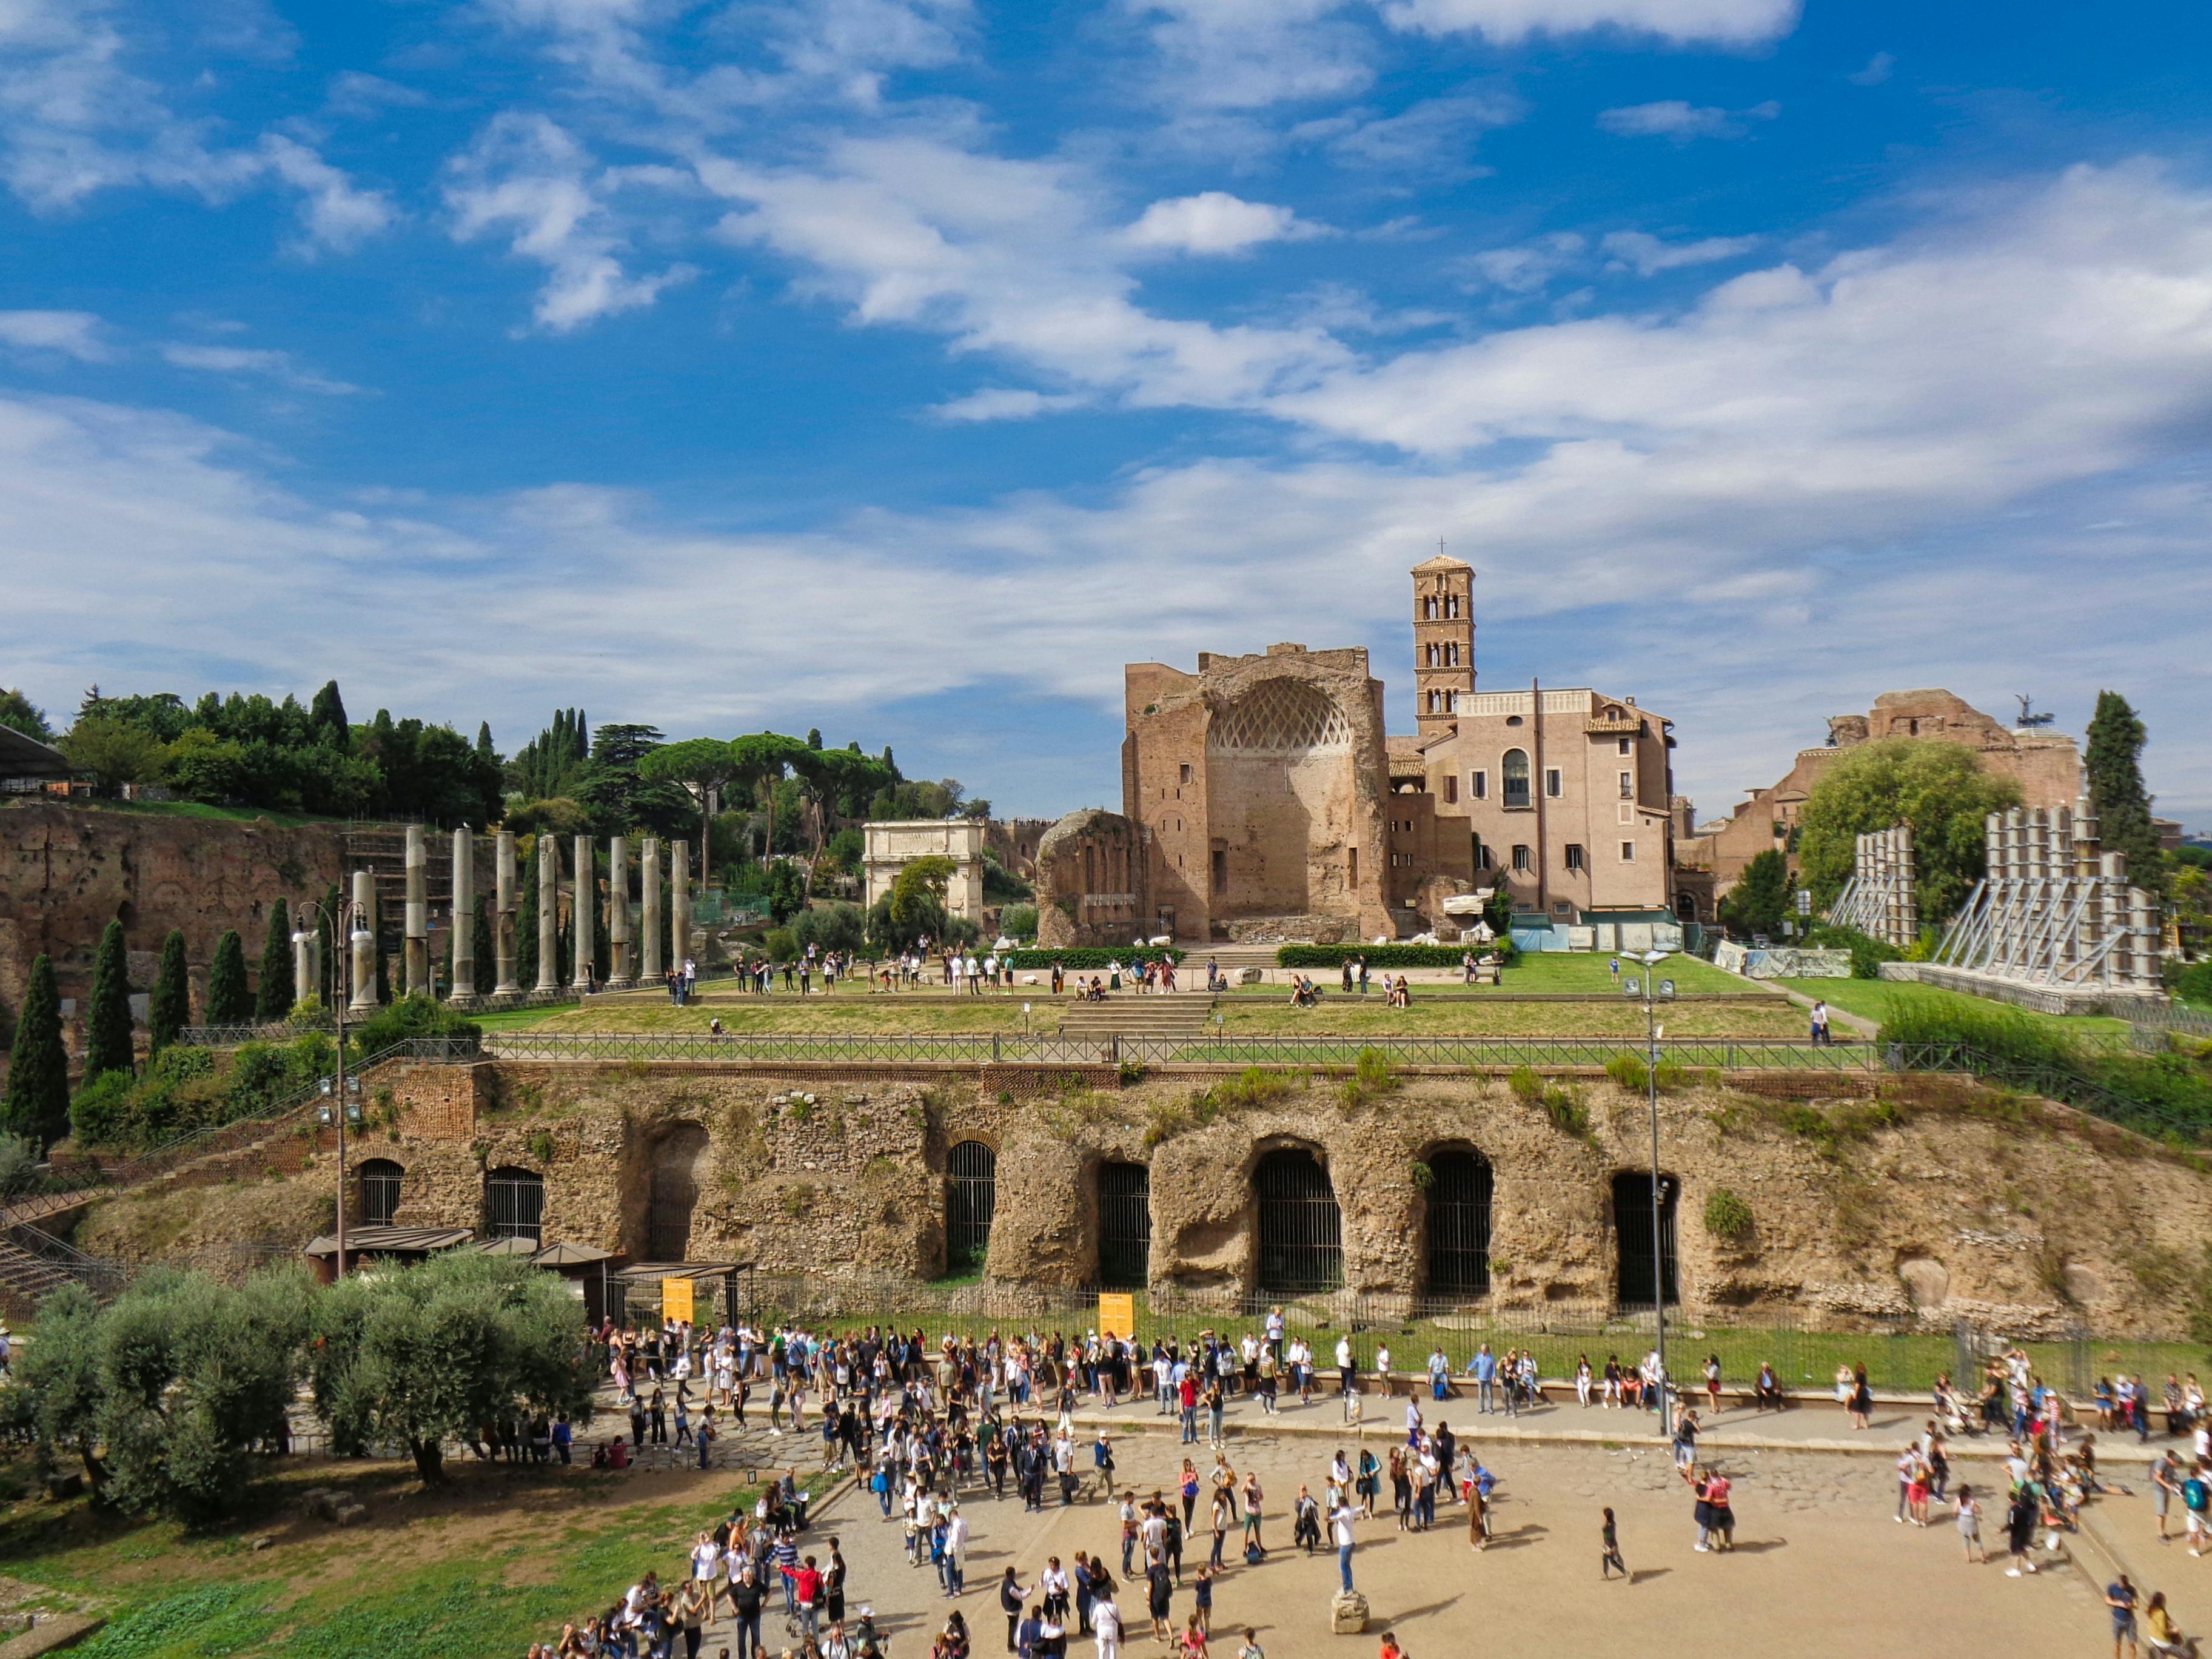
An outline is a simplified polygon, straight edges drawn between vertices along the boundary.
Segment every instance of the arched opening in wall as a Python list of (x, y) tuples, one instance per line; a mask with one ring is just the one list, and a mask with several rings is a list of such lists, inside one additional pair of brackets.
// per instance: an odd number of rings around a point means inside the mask
[(1506, 750), (1502, 757), (1501, 769), (1504, 788), (1504, 805), (1510, 809), (1528, 808), (1531, 804), (1529, 760), (1526, 751), (1516, 748)]
[(1341, 1213), (1328, 1174), (1313, 1152), (1302, 1149), (1280, 1149), (1265, 1154), (1253, 1176), (1257, 1206), (1257, 1289), (1262, 1292), (1300, 1293), (1336, 1288), (1342, 1281)]
[(1448, 1297), (1486, 1296), (1490, 1288), (1490, 1250), (1493, 1178), (1490, 1161), (1469, 1149), (1456, 1148), (1433, 1152), (1427, 1161), (1431, 1175), (1426, 1197), (1426, 1241), (1427, 1289), (1431, 1295)]
[(708, 1142), (704, 1127), (688, 1123), (678, 1125), (653, 1145), (648, 1174), (645, 1223), (646, 1259), (672, 1263), (689, 1260), (693, 1213), (698, 1200), (700, 1165)]
[(971, 1140), (954, 1144), (947, 1156), (945, 1212), (946, 1268), (948, 1275), (959, 1276), (980, 1272), (986, 1262), (995, 1205), (995, 1152), (985, 1144)]
[(1623, 1307), (1651, 1307), (1662, 1295), (1670, 1306), (1679, 1301), (1675, 1214), (1680, 1184), (1674, 1177), (1662, 1175), (1658, 1185), (1658, 1239), (1655, 1257), (1653, 1180), (1649, 1173), (1620, 1173), (1612, 1177), (1613, 1214), (1617, 1250), (1617, 1303)]
[(1129, 1161), (1102, 1164), (1097, 1175), (1098, 1275), (1101, 1286), (1115, 1289), (1141, 1289), (1147, 1285), (1152, 1224), (1149, 1204), (1149, 1168)]
[(542, 1243), (542, 1221), (544, 1197), (544, 1179), (539, 1174), (517, 1167), (505, 1166), (489, 1171), (484, 1181), (484, 1230), (490, 1237), (519, 1237)]
[(356, 1214), (360, 1225), (383, 1226), (392, 1224), (399, 1202), (403, 1166), (389, 1159), (372, 1158), (360, 1164), (357, 1177)]

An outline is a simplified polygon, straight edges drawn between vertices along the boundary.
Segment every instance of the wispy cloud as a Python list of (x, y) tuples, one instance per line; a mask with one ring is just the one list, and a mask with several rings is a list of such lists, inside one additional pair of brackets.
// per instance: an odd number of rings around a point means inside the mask
[(565, 129), (544, 116), (508, 113), (495, 118), (467, 152), (454, 159), (446, 195), (457, 240), (468, 240), (489, 233), (507, 234), (512, 252), (544, 265), (549, 275), (532, 313), (540, 325), (559, 333), (608, 315), (652, 304), (663, 290), (696, 274), (694, 267), (679, 262), (651, 275), (633, 275), (623, 265), (628, 246), (607, 198), (612, 178)]
[(1736, 112), (1718, 107), (1693, 106), (1683, 100), (1671, 100), (1606, 109), (1596, 118), (1600, 129), (1619, 136), (1637, 137), (1658, 137), (1680, 143), (1703, 137), (1729, 138), (1744, 137), (1748, 131), (1742, 119), (1771, 120), (1779, 115), (1779, 104), (1770, 100)]
[(114, 356), (103, 337), (101, 319), (91, 313), (53, 310), (0, 311), (0, 344), (30, 352), (55, 354), (87, 362), (105, 362)]
[(190, 370), (239, 377), (263, 378), (289, 388), (329, 395), (351, 395), (362, 388), (301, 368), (289, 353), (273, 349), (210, 346), (172, 342), (159, 348), (161, 357), (172, 366)]
[(1563, 36), (1599, 31), (1647, 35), (1674, 44), (1751, 45), (1778, 39), (1794, 29), (1800, 10), (1798, 0), (1382, 0), (1380, 9), (1393, 27), (1434, 34), (1472, 31), (1499, 42), (1514, 43), (1536, 34)]
[(1897, 61), (1892, 52), (1878, 52), (1872, 56), (1865, 65), (1844, 77), (1852, 84), (1863, 87), (1877, 85), (1889, 80)]
[(1755, 236), (1709, 237), (1671, 244), (1641, 230), (1608, 233), (1602, 240), (1603, 251), (1640, 275), (1648, 276), (1666, 270), (1711, 263), (1742, 256), (1758, 247), (1761, 240)]

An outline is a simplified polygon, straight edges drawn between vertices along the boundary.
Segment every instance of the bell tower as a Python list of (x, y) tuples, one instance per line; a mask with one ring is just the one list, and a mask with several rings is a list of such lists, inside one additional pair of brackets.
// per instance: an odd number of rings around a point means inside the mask
[(1476, 679), (1473, 659), (1472, 566), (1442, 552), (1413, 568), (1416, 713), (1419, 735), (1425, 740), (1450, 729), (1458, 720), (1460, 698), (1472, 695)]

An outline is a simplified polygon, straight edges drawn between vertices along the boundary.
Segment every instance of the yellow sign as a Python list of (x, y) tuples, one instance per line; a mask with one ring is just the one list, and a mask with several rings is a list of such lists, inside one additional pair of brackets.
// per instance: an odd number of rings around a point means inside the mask
[(661, 1289), (662, 1316), (665, 1321), (692, 1322), (694, 1318), (694, 1281), (687, 1278), (665, 1277), (660, 1280)]
[(1103, 1293), (1098, 1297), (1097, 1328), (1100, 1336), (1133, 1338), (1134, 1334), (1134, 1297), (1129, 1293)]

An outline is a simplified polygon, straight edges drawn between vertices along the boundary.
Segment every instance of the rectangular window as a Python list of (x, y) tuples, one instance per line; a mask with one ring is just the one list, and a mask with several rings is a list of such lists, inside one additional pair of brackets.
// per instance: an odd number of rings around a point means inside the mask
[(1487, 846), (1477, 840), (1474, 849), (1474, 867), (1479, 872), (1489, 872), (1494, 867), (1492, 853)]
[(1580, 844), (1568, 843), (1565, 849), (1565, 867), (1571, 872), (1580, 871), (1585, 868), (1584, 848)]
[(1559, 769), (1545, 769), (1545, 785), (1546, 793), (1548, 798), (1559, 798), (1562, 793), (1562, 771)]
[(1624, 757), (1630, 755), (1632, 751), (1632, 739), (1626, 737), (1622, 737), (1618, 739), (1618, 754)]
[(1620, 798), (1624, 800), (1632, 800), (1634, 797), (1633, 773), (1625, 770), (1618, 774)]
[(1469, 775), (1469, 795), (1471, 799), (1482, 800), (1487, 798), (1487, 783), (1486, 772), (1483, 770), (1473, 770)]
[(1446, 804), (1456, 804), (1458, 799), (1457, 787), (1457, 779), (1455, 775), (1449, 775), (1443, 779), (1444, 793), (1444, 800)]
[(1185, 786), (1193, 783), (1193, 766), (1188, 763), (1182, 763), (1180, 767), (1180, 782)]
[(1358, 851), (1356, 848), (1347, 848), (1347, 869), (1348, 884), (1356, 888), (1358, 881)]
[(1226, 893), (1227, 879), (1226, 853), (1221, 849), (1214, 849), (1211, 854), (1212, 896), (1218, 898)]
[(1516, 844), (1512, 849), (1512, 867), (1517, 872), (1528, 872), (1531, 868), (1531, 855), (1529, 847), (1524, 844)]
[(1622, 861), (1633, 861), (1635, 857), (1635, 843), (1632, 841), (1625, 841), (1620, 843), (1620, 855)]

